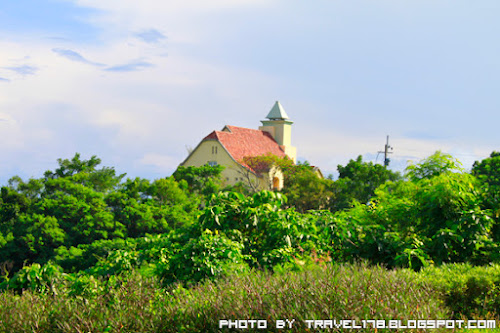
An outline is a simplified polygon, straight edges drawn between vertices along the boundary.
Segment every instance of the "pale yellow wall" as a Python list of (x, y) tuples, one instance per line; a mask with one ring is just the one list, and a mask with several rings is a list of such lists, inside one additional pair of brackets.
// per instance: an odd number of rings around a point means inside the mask
[(273, 138), (274, 139), (279, 143), (276, 139), (276, 135), (275, 128), (274, 126), (260, 126), (258, 129), (262, 131), (266, 131), (266, 132), (270, 133)]
[[(258, 128), (261, 130), (267, 130), (273, 137), (279, 145), (283, 145), (290, 146), (291, 144), (291, 126), (293, 123), (292, 121), (282, 120), (264, 120), (260, 122), (264, 125)], [(274, 128), (274, 131), (268, 129), (270, 127)]]
[(295, 165), (296, 162), (296, 155), (297, 155), (296, 151), (296, 147), (292, 146), (281, 146), (281, 147), (284, 151), (287, 156), (292, 160)]
[(244, 183), (250, 182), (262, 189), (271, 189), (272, 187), (272, 177), (276, 176), (281, 177), (280, 180), (281, 187), (279, 189), (283, 188), (283, 176), (280, 170), (274, 171), (272, 175), (264, 174), (263, 176), (259, 177), (252, 173), (235, 161), (218, 141), (214, 140), (207, 140), (200, 143), (196, 148), (184, 162), (182, 166), (194, 166), (199, 167), (204, 165), (211, 161), (214, 161), (225, 167), (221, 175), (225, 185), (233, 185), (240, 181)]
[(285, 120), (264, 120), (260, 122), (262, 122), (263, 126), (259, 126), (259, 130), (268, 131), (271, 135), (284, 151), (287, 156), (291, 158), (294, 163), (296, 163), (296, 147), (291, 145), (291, 126), (293, 122)]
[[(214, 161), (219, 164), (226, 165), (222, 162), (227, 162), (232, 159), (224, 148), (218, 141), (214, 140), (207, 140), (201, 142), (182, 164), (184, 166), (202, 166), (206, 164), (210, 161)], [(213, 148), (217, 148), (216, 152)]]

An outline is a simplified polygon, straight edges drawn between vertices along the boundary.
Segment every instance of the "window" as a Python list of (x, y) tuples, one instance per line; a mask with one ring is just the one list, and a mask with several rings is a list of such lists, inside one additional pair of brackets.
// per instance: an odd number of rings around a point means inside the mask
[(217, 164), (217, 162), (215, 161), (208, 161), (208, 165), (211, 166), (216, 166)]
[(212, 154), (217, 154), (217, 146), (212, 146)]

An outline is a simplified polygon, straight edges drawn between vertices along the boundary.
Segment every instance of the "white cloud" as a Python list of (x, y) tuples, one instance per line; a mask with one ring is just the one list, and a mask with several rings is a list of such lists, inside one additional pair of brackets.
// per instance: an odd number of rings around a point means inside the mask
[(139, 164), (155, 167), (159, 171), (163, 171), (166, 173), (173, 169), (175, 170), (179, 164), (178, 158), (172, 156), (153, 153), (147, 153), (139, 160)]
[(266, 8), (273, 4), (276, 0), (218, 0), (210, 1), (200, 0), (168, 1), (146, 0), (139, 2), (132, 0), (109, 0), (105, 1), (93, 0), (73, 0), (74, 3), (80, 6), (99, 10), (99, 13), (91, 17), (90, 23), (99, 26), (106, 39), (113, 39), (120, 38), (133, 32), (144, 30), (153, 30), (165, 32), (171, 42), (191, 43), (202, 40), (210, 32), (219, 25), (208, 26), (204, 23), (212, 17), (214, 13), (225, 11), (246, 10), (252, 8)]
[[(348, 40), (353, 37), (348, 30), (348, 22), (337, 23), (336, 28), (347, 25), (341, 34), (345, 40), (327, 35), (326, 12), (317, 23), (314, 16), (304, 17), (311, 23), (306, 34), (294, 20), (302, 15), (296, 1), (290, 5), (281, 0), (188, 0), (184, 1), (74, 0), (77, 5), (97, 9), (87, 22), (99, 28), (98, 39), (93, 42), (17, 35), (13, 34), (0, 40), (0, 120), (0, 129), (9, 139), (8, 148), (50, 155), (52, 159), (84, 149), (91, 155), (102, 151), (128, 167), (152, 166), (171, 170), (186, 157), (185, 145), (195, 146), (204, 135), (227, 124), (256, 128), (276, 99), (280, 99), (294, 121), (293, 144), (297, 146), (299, 155), (325, 170), (332, 170), (358, 155), (376, 154), (384, 146), (386, 131), (391, 133), (391, 143), (394, 147), (393, 159), (422, 158), (439, 149), (467, 156), (489, 155), (490, 146), (481, 142), (481, 149), (468, 145), (465, 138), (460, 142), (432, 139), (435, 129), (428, 127), (429, 138), (422, 137), (418, 112), (412, 112), (413, 128), (401, 129), (402, 134), (414, 129), (415, 138), (406, 138), (390, 129), (398, 126), (397, 122), (387, 121), (387, 128), (377, 128), (372, 119), (384, 124), (391, 113), (381, 109), (388, 107), (396, 109), (410, 97), (424, 93), (412, 90), (405, 95), (404, 82), (391, 89), (389, 97), (383, 96), (385, 83), (378, 75), (375, 88), (364, 77), (351, 75)], [(371, 70), (370, 55), (357, 54), (353, 62)], [(330, 52), (324, 45), (333, 45), (332, 59), (316, 65), (322, 50)], [(280, 22), (261, 27), (259, 19), (272, 19), (278, 13), (282, 15)], [(360, 25), (354, 50), (364, 45), (360, 32), (367, 27)], [(426, 111), (425, 117), (434, 117), (434, 113), (446, 113)], [(231, 52), (237, 47), (243, 47), (246, 52)], [(230, 57), (248, 57), (247, 61), (239, 61)], [(434, 120), (434, 128), (447, 127)], [(345, 4), (352, 15), (358, 10)], [(255, 41), (256, 37), (266, 38), (261, 44)], [(311, 75), (314, 71), (321, 72), (320, 76)], [(326, 110), (335, 104), (334, 112)], [(246, 37), (255, 38), (247, 42)]]

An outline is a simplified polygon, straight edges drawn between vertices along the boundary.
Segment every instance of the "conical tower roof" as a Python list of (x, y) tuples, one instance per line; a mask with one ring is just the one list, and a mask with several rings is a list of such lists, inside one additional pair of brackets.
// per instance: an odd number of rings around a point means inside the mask
[(289, 118), (281, 104), (280, 105), (279, 101), (276, 101), (274, 105), (270, 111), (266, 118), (272, 120), (282, 120), (289, 119)]

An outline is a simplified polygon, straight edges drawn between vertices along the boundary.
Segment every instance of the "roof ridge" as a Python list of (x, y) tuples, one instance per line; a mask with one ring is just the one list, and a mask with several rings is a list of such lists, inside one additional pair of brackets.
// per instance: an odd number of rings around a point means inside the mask
[(258, 129), (249, 128), (230, 125), (225, 125), (222, 131), (215, 130), (202, 140), (216, 140), (220, 143), (233, 159), (243, 166), (248, 167), (242, 161), (243, 158), (247, 156), (258, 156), (268, 154), (272, 154), (278, 156), (285, 156), (284, 150), (276, 141), (269, 132)]

